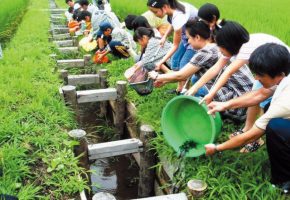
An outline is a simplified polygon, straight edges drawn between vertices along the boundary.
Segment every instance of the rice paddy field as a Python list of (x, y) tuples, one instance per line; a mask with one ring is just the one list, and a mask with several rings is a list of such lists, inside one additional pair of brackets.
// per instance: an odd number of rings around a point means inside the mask
[[(0, 0), (1, 9), (0, 14), (0, 43), (1, 41), (1, 33), (5, 33), (7, 25), (12, 23), (14, 16), (21, 16), (22, 21), (15, 35), (4, 49), (4, 60), (0, 60), (0, 186), (0, 194), (16, 195), (21, 199), (71, 199), (79, 192), (88, 187), (85, 181), (77, 178), (84, 171), (77, 166), (77, 160), (71, 151), (74, 141), (70, 141), (65, 132), (77, 126), (70, 112), (61, 101), (57, 92), (60, 82), (52, 69), (53, 63), (47, 56), (54, 51), (54, 47), (48, 42), (49, 14), (40, 10), (48, 8), (48, 0), (18, 0), (12, 1)], [(183, 180), (181, 190), (186, 191), (186, 184), (189, 179), (195, 178), (207, 181), (208, 189), (203, 199), (242, 200), (258, 200), (289, 199), (271, 186), (269, 182), (270, 169), (265, 145), (255, 153), (241, 154), (237, 151), (228, 151), (212, 157), (203, 156), (193, 159), (186, 159), (181, 176)], [(262, 32), (275, 35), (290, 46), (290, 15), (288, 9), (290, 5), (290, 0), (261, 0), (257, 1), (243, 0), (211, 0), (220, 8), (222, 18), (239, 21), (252, 33)], [(167, 102), (175, 96), (164, 93), (168, 88), (175, 88), (174, 83), (163, 88), (157, 89), (149, 96), (141, 97), (129, 88), (127, 100), (133, 102), (137, 107), (138, 122), (151, 124), (157, 132), (157, 136), (152, 142), (159, 155), (174, 165), (177, 161), (176, 154), (164, 139), (160, 125), (161, 113)], [(121, 20), (129, 13), (140, 14), (147, 10), (146, 0), (111, 0), (112, 9)], [(125, 70), (133, 64), (133, 60), (114, 60), (104, 67), (110, 71), (110, 82), (113, 86), (117, 80), (124, 80), (123, 74)], [(225, 141), (231, 132), (240, 127), (229, 123), (224, 123), (222, 135), (217, 142)], [(205, 2), (200, 0), (189, 1), (198, 8)], [(65, 8), (64, 0), (55, 0), (60, 7)], [(163, 163), (158, 163), (155, 168), (160, 169)], [(25, 15), (21, 14), (26, 9)]]

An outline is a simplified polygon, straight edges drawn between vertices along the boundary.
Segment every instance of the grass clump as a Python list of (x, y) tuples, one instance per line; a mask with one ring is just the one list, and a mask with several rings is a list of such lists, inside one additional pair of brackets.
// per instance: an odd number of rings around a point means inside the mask
[(4, 51), (5, 57), (0, 62), (0, 136), (0, 194), (5, 194), (16, 195), (20, 199), (67, 199), (76, 197), (80, 191), (87, 187), (84, 180), (78, 178), (85, 171), (77, 165), (78, 159), (73, 156), (72, 147), (75, 143), (69, 139), (66, 132), (71, 129), (76, 127), (72, 114), (65, 106), (59, 97), (58, 90), (60, 82), (56, 74), (52, 74), (54, 63), (50, 60), (48, 55), (52, 52), (52, 46), (48, 41), (49, 17), (49, 13), (42, 10), (48, 7), (48, 1), (31, 0), (28, 9), (21, 23), (15, 36), (7, 46)]
[(8, 41), (13, 35), (13, 34), (16, 30), (25, 12), (29, 2), (29, 0), (14, 0), (13, 2), (9, 0), (1, 0), (0, 24), (0, 43), (4, 43)]

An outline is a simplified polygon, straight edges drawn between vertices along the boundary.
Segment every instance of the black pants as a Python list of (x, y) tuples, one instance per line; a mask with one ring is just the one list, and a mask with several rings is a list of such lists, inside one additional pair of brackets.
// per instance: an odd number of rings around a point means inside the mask
[(284, 183), (290, 180), (290, 120), (279, 118), (271, 119), (266, 129), (266, 140), (268, 153), (271, 166), (271, 176), (272, 174), (271, 182), (274, 184), (279, 184)]

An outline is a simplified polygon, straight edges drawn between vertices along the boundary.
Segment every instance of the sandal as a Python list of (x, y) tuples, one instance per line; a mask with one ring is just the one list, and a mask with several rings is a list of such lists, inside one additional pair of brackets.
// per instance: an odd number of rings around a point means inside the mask
[(245, 153), (254, 152), (258, 150), (263, 144), (264, 146), (264, 142), (261, 138), (251, 143), (245, 145), (240, 151), (241, 153)]

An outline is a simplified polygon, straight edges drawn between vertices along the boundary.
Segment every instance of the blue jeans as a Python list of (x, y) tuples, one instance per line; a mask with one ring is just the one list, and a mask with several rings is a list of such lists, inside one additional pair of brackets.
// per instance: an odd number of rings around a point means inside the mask
[[(206, 96), (209, 92), (207, 88), (204, 86), (202, 86), (197, 92), (195, 95), (197, 97), (202, 97)], [(193, 85), (198, 81), (198, 76), (197, 78), (194, 74), (191, 78), (191, 81)]]
[[(259, 82), (261, 81), (255, 80), (254, 85), (253, 83), (252, 91), (257, 90), (263, 87), (263, 85)], [(259, 104), (261, 108), (262, 108), (264, 109), (266, 105), (270, 103), (272, 99), (272, 97), (269, 97), (269, 98), (265, 100)]]
[(186, 49), (183, 44), (181, 41), (177, 50), (172, 57), (171, 62), (171, 69), (174, 71), (178, 71), (184, 67), (189, 62), (196, 52), (192, 49)]

